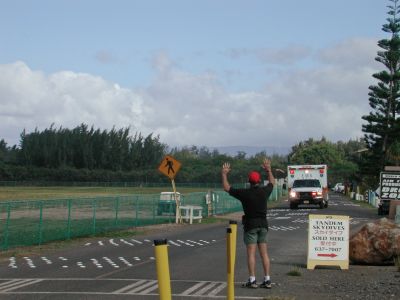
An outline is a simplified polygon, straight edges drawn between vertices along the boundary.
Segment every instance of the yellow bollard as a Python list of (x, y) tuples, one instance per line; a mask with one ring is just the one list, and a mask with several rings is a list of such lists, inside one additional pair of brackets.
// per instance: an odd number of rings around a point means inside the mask
[(233, 273), (234, 274), (235, 267), (236, 253), (237, 234), (237, 221), (231, 220), (229, 221), (229, 225), (231, 229), (232, 234), (231, 235), (231, 257)]
[(232, 230), (231, 228), (227, 228), (227, 234), (226, 238), (227, 248), (227, 299), (230, 300), (234, 300), (234, 269), (232, 265)]
[(157, 273), (158, 285), (160, 300), (171, 300), (171, 294), (170, 275), (169, 268), (168, 251), (167, 246), (168, 248), (167, 240), (165, 239), (163, 240), (154, 240), (155, 252), (156, 263)]

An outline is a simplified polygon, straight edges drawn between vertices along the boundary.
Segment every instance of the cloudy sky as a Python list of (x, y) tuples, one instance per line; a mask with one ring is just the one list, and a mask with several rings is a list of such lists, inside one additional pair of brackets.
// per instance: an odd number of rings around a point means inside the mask
[(19, 143), (19, 136), (22, 131), (42, 130), (51, 126), (72, 128), (82, 123), (102, 129), (131, 127), (131, 132), (160, 135), (160, 140), (171, 146), (255, 146), (288, 147), (311, 137), (317, 139), (323, 136), (332, 141), (346, 140), (362, 137), (361, 116), (368, 113), (368, 86), (374, 83), (372, 74), (384, 68), (374, 61), (377, 50), (377, 40), (390, 37), (380, 29), (387, 19), (387, 0), (241, 0), (84, 0), (0, 0), (0, 139), (4, 139), (10, 146)]

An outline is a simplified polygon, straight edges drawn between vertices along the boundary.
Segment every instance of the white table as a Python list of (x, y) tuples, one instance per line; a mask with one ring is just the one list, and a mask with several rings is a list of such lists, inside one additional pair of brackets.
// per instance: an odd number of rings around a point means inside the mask
[(180, 214), (181, 218), (186, 220), (187, 222), (188, 220), (191, 225), (193, 222), (193, 220), (199, 220), (199, 223), (201, 223), (202, 217), (202, 209), (204, 209), (200, 206), (190, 205), (179, 206)]

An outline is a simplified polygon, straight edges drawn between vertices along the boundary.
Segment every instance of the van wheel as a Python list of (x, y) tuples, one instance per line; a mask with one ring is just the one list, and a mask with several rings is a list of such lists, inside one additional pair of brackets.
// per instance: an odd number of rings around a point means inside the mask
[(320, 210), (321, 208), (322, 210), (325, 206), (325, 205), (323, 201), (319, 203)]
[(298, 206), (294, 203), (290, 203), (290, 209), (297, 209)]

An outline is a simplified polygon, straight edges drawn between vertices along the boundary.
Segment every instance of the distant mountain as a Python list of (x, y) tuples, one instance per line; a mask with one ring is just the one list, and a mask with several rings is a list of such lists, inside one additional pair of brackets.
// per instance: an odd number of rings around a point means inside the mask
[(209, 147), (210, 150), (214, 150), (214, 149), (218, 150), (219, 153), (234, 156), (238, 154), (238, 152), (242, 152), (246, 153), (246, 156), (252, 156), (256, 154), (264, 151), (267, 155), (271, 155), (275, 154), (282, 155), (286, 155), (290, 153), (291, 147), (281, 147), (259, 146), (221, 146), (219, 147)]

